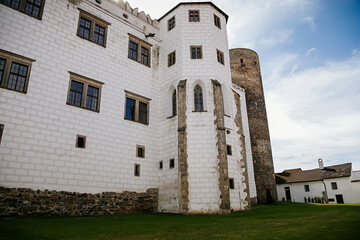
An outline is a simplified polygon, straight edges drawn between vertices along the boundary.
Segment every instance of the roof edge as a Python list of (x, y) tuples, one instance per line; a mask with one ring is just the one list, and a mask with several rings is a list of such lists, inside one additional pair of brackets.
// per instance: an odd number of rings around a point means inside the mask
[(228, 21), (229, 16), (223, 11), (213, 3), (211, 2), (181, 2), (178, 4), (170, 10), (157, 20), (157, 21), (161, 22), (160, 21), (172, 12), (177, 8), (182, 5), (208, 5), (208, 4), (215, 8), (218, 11), (225, 16), (226, 20), (227, 23)]

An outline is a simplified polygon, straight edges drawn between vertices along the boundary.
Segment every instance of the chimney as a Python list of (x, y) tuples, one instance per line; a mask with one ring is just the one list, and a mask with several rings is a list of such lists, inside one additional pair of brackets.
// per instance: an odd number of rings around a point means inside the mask
[(318, 160), (319, 169), (324, 169), (324, 164), (322, 159), (320, 157)]

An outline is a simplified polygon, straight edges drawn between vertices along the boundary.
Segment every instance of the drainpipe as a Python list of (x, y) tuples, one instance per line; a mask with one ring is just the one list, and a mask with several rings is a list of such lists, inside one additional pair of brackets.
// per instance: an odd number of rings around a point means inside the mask
[[(324, 178), (322, 178), (322, 181), (324, 186), (325, 194), (324, 198), (325, 198), (324, 200), (327, 204), (328, 202), (328, 197), (326, 185), (324, 181)], [(322, 170), (324, 169), (324, 164), (322, 159), (320, 158), (318, 159), (319, 169)]]

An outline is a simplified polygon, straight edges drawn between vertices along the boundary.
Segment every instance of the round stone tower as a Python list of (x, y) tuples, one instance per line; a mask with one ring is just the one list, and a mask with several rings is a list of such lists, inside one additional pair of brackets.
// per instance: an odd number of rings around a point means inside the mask
[(249, 49), (238, 48), (230, 50), (230, 57), (232, 80), (233, 83), (245, 89), (246, 95), (246, 100), (249, 123), (255, 177), (258, 203), (262, 204), (269, 203), (277, 202), (277, 196), (275, 179), (272, 155), (269, 131), (265, 103), (261, 74), (259, 60), (257, 53)]

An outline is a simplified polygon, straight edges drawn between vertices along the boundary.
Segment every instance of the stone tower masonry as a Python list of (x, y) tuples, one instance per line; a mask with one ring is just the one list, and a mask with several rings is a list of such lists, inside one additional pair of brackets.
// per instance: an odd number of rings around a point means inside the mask
[(257, 53), (249, 49), (238, 48), (230, 50), (230, 57), (232, 80), (233, 83), (245, 89), (246, 93), (246, 100), (249, 123), (252, 150), (258, 203), (262, 204), (267, 203), (272, 203), (277, 201), (277, 196), (273, 162), (268, 124), (263, 90), (261, 74), (259, 61)]

